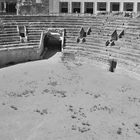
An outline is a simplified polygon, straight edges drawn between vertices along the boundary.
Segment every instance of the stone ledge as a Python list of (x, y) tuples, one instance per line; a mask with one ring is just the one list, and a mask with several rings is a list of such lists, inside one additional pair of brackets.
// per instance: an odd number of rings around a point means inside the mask
[(15, 47), (5, 48), (0, 48), (0, 67), (2, 67), (11, 63), (15, 64), (16, 63), (25, 62), (33, 60), (37, 60), (40, 59), (39, 49), (41, 49), (37, 46), (23, 46), (19, 47)]

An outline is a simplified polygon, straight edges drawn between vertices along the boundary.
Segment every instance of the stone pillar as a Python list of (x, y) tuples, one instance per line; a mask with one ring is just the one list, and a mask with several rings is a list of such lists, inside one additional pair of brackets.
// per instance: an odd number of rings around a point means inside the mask
[(0, 12), (2, 12), (2, 3), (0, 1)]
[(97, 8), (97, 2), (94, 2), (94, 14), (97, 14), (98, 13)]
[(110, 13), (111, 12), (110, 9), (110, 2), (106, 2), (106, 11)]
[(68, 13), (72, 13), (72, 2), (70, 0), (69, 5), (69, 9)]
[(85, 4), (84, 2), (81, 2), (81, 13), (84, 14), (84, 10), (85, 6), (84, 8)]
[(4, 0), (4, 7), (3, 12), (6, 13), (6, 2)]
[(49, 14), (53, 14), (53, 0), (49, 0)]
[(17, 15), (19, 15), (20, 9), (20, 4), (21, 4), (19, 0), (17, 0), (16, 9), (17, 11)]
[(133, 7), (133, 12), (136, 13), (137, 13), (137, 2), (134, 2)]
[(122, 2), (120, 2), (120, 12), (123, 12), (124, 10), (124, 3)]

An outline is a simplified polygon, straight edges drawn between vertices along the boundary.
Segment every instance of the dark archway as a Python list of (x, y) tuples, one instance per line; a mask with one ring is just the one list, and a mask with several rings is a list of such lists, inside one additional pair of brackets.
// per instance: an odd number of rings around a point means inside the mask
[(60, 35), (59, 34), (55, 34), (47, 33), (44, 38), (44, 48), (48, 47), (46, 48), (49, 50), (54, 50), (61, 51), (61, 42)]
[(42, 56), (43, 56), (43, 59), (45, 59), (49, 58), (58, 52), (61, 52), (62, 50), (62, 43), (61, 36), (57, 33), (53, 34), (49, 32), (47, 32), (44, 37), (43, 42), (43, 48), (44, 48)]

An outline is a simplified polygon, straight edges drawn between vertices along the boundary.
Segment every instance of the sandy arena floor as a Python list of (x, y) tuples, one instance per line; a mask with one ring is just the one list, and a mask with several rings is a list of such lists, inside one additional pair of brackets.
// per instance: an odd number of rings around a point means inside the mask
[(47, 60), (38, 61), (15, 65), (13, 66), (0, 69), (0, 140), (140, 140), (140, 80), (137, 79), (126, 74), (118, 68), (115, 73), (108, 72), (106, 68), (93, 62), (89, 62), (81, 63), (82, 58), (68, 58), (62, 59), (61, 54), (59, 53)]

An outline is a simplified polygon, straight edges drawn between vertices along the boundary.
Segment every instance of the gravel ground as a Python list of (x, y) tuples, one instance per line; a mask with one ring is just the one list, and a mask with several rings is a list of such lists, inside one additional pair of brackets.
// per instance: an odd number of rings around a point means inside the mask
[(114, 73), (109, 72), (106, 64), (102, 65), (81, 57), (76, 57), (73, 55), (66, 55), (62, 57), (62, 53), (58, 53), (50, 59), (20, 64), (0, 69), (0, 139), (3, 140), (139, 140), (140, 138), (140, 83), (138, 75), (127, 73), (118, 67)]

